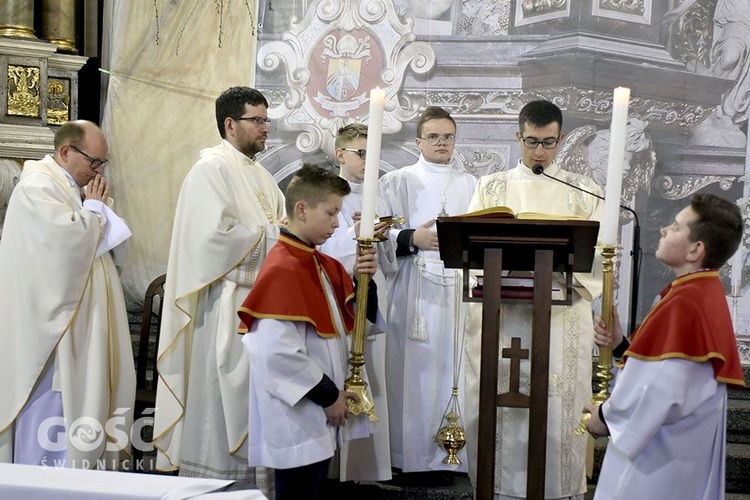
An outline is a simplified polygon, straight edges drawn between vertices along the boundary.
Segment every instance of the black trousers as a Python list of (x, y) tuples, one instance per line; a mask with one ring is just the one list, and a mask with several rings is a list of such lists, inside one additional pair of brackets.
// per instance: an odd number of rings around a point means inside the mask
[(299, 467), (287, 469), (275, 469), (275, 500), (315, 500), (319, 499), (328, 470), (330, 458), (323, 461)]

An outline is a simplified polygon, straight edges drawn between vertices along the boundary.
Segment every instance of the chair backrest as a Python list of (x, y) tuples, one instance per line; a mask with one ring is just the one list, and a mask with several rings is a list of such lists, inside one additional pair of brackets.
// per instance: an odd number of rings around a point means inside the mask
[[(167, 274), (163, 274), (152, 281), (145, 293), (139, 342), (136, 373), (137, 389), (150, 389), (155, 390), (157, 380), (155, 366), (162, 312), (164, 291), (164, 285)], [(151, 381), (147, 380), (147, 374), (150, 370), (152, 374)]]

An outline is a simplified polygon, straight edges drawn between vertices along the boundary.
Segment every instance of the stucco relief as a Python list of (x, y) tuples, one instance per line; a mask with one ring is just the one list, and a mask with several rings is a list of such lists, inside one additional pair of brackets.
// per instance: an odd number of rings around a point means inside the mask
[(412, 120), (418, 113), (418, 108), (406, 100), (397, 98), (407, 70), (417, 74), (428, 72), (436, 62), (434, 52), (427, 43), (415, 41), (411, 20), (404, 20), (398, 17), (392, 3), (381, 0), (362, 2), (330, 0), (317, 2), (299, 23), (292, 21), (289, 30), (282, 34), (283, 41), (273, 41), (261, 47), (258, 53), (258, 64), (263, 71), (285, 70), (287, 93), (282, 101), (274, 101), (269, 109), (269, 117), (278, 121), (282, 130), (299, 131), (296, 141), (297, 148), (304, 153), (322, 150), (329, 153), (333, 152), (335, 134), (341, 126), (355, 121), (366, 122), (369, 100), (369, 91), (377, 85), (386, 91), (386, 103), (383, 125), (383, 133), (394, 133), (400, 131), (402, 122)]
[(500, 36), (509, 34), (510, 18), (510, 0), (463, 0), (461, 3), (461, 13), (463, 17), (459, 24), (459, 32), (462, 34), (484, 36)]
[(592, 5), (592, 15), (598, 17), (610, 18), (622, 21), (644, 24), (651, 24), (652, 0), (595, 0)]
[(530, 25), (535, 23), (568, 17), (570, 13), (570, 3), (566, 0), (517, 0), (516, 4), (515, 21), (515, 26), (519, 26)]

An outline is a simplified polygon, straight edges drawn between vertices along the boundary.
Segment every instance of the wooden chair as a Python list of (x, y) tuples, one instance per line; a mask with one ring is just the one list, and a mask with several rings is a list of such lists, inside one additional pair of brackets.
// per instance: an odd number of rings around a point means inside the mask
[[(145, 293), (137, 357), (136, 378), (136, 398), (134, 406), (134, 419), (140, 418), (147, 409), (153, 409), (155, 405), (156, 391), (158, 376), (156, 370), (156, 361), (163, 305), (165, 273), (152, 281)], [(143, 452), (133, 447), (133, 455), (135, 459), (142, 458)], [(153, 410), (145, 415), (153, 418)], [(151, 373), (150, 379), (147, 375)]]

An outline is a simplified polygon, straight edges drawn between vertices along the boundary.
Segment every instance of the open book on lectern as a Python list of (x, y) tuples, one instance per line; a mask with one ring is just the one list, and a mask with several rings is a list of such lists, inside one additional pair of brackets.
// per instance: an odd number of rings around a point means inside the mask
[(584, 217), (569, 215), (548, 214), (537, 212), (525, 212), (515, 213), (511, 208), (504, 206), (495, 206), (468, 213), (458, 216), (461, 217), (494, 218), (512, 218), (526, 220), (588, 220)]

